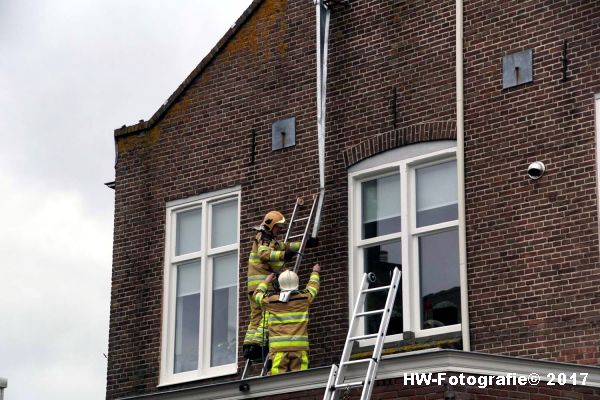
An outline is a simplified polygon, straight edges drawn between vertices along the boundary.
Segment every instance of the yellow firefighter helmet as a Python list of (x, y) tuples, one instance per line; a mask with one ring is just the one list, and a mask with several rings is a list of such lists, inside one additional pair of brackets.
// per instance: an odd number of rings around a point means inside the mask
[(276, 224), (283, 224), (286, 222), (285, 218), (282, 213), (281, 213), (277, 211), (271, 211), (266, 214), (262, 223), (262, 226), (268, 230), (271, 231)]

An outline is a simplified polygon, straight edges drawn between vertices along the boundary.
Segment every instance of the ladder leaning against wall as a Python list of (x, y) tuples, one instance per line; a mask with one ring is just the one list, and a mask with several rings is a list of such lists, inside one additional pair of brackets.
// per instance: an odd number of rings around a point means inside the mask
[[(361, 400), (369, 400), (372, 393), (382, 352), (384, 342), (397, 292), (400, 283), (401, 273), (397, 266), (393, 272), (390, 284), (385, 286), (370, 288), (369, 284), (375, 281), (374, 273), (365, 273), (363, 276), (360, 291), (356, 301), (347, 336), (339, 365), (333, 364), (325, 391), (324, 400), (336, 400), (343, 392), (348, 393), (353, 388), (362, 387)], [(353, 344), (358, 340), (375, 339), (375, 343), (372, 356), (364, 359), (350, 360)], [(361, 335), (355, 334), (361, 318), (381, 314), (381, 321), (377, 333)], [(364, 306), (366, 298), (369, 294), (383, 291), (387, 291), (387, 296), (384, 308), (376, 310), (364, 311)], [(357, 364), (368, 364), (365, 378), (360, 381), (346, 381), (348, 374), (348, 366)]]

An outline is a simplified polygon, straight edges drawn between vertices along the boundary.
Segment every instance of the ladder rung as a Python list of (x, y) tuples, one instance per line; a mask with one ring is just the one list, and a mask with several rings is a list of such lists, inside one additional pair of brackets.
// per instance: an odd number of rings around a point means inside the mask
[(343, 362), (339, 365), (345, 365), (343, 366), (357, 364), (362, 363), (369, 362), (374, 359), (370, 358), (362, 358), (364, 359), (353, 360), (345, 362)]
[(351, 382), (335, 385), (335, 390), (337, 390), (349, 388), (362, 386), (364, 385), (364, 381), (354, 381), (356, 382)]
[(304, 221), (308, 220), (311, 217), (305, 217), (301, 218), (296, 218), (292, 221), (289, 223), (292, 223)]
[(373, 334), (370, 334), (358, 336), (348, 338), (349, 341), (362, 340), (376, 338), (380, 335), (377, 333)]
[(363, 290), (362, 291), (361, 293), (366, 293), (380, 291), (387, 290), (392, 286), (390, 285), (386, 286), (384, 286), (373, 288), (371, 288)]
[(380, 310), (375, 310), (364, 312), (358, 313), (354, 316), (357, 317), (368, 316), (370, 315), (381, 314), (386, 311), (384, 310), (386, 309), (378, 309)]
[(288, 239), (296, 238), (305, 236), (303, 234), (299, 234), (297, 235), (293, 235), (288, 237)]

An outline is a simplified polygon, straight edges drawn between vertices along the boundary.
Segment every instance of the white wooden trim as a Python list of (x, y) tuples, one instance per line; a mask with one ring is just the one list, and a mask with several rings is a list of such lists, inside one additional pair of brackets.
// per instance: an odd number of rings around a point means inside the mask
[(423, 236), (432, 233), (441, 232), (453, 229), (459, 226), (459, 220), (454, 220), (432, 225), (430, 225), (418, 228), (414, 227), (412, 231), (413, 233), (412, 237)]
[(241, 186), (238, 185), (233, 187), (220, 190), (190, 197), (188, 198), (170, 201), (166, 203), (166, 207), (172, 209), (177, 210), (190, 204), (196, 204), (203, 200), (209, 199), (212, 201), (219, 198), (229, 196), (235, 193), (239, 194), (241, 190)]
[[(348, 174), (349, 202), (349, 286), (350, 292), (349, 301), (350, 309), (355, 304), (356, 291), (362, 277), (361, 268), (364, 264), (364, 254), (363, 249), (371, 246), (385, 244), (400, 239), (402, 258), (402, 308), (411, 311), (403, 313), (403, 331), (413, 331), (416, 337), (424, 337), (461, 330), (461, 324), (421, 330), (420, 281), (418, 253), (418, 240), (420, 236), (456, 229), (461, 223), (459, 219), (417, 228), (416, 221), (416, 169), (454, 160), (456, 160), (456, 147), (451, 147), (406, 159), (390, 162), (377, 166), (371, 166), (362, 170), (354, 170)], [(398, 174), (400, 181), (401, 231), (373, 238), (361, 239), (361, 226), (362, 188), (361, 183), (373, 179)], [(386, 341), (402, 340), (403, 335), (386, 336)], [(375, 340), (365, 340), (358, 343), (362, 346), (372, 345)], [(358, 324), (361, 332), (365, 330), (361, 319)], [(459, 264), (459, 274), (463, 273)]]
[[(500, 375), (515, 374), (519, 376), (527, 376), (533, 372), (539, 374), (542, 381), (546, 381), (548, 373), (588, 374), (585, 386), (577, 384), (577, 388), (600, 388), (600, 367), (497, 355), (444, 349), (432, 349), (420, 351), (383, 356), (378, 371), (377, 380), (401, 378), (407, 373), (462, 373), (476, 375)], [(249, 384), (250, 392), (246, 393), (240, 391), (240, 381), (236, 380), (209, 385), (160, 391), (155, 393), (119, 398), (122, 400), (240, 400), (285, 394), (298, 393), (310, 390), (325, 388), (331, 367), (321, 367), (302, 371), (263, 377), (249, 378), (243, 382)], [(358, 365), (351, 365), (348, 370), (347, 381), (363, 380), (367, 372)], [(553, 386), (564, 391), (570, 391), (571, 385), (563, 386)], [(546, 386), (542, 382), (539, 387)]]
[[(402, 238), (402, 232), (398, 232), (390, 234), (367, 239), (360, 239), (360, 234), (356, 246), (360, 248), (365, 248), (377, 245), (385, 244)], [(358, 230), (360, 230), (360, 226), (359, 228)]]

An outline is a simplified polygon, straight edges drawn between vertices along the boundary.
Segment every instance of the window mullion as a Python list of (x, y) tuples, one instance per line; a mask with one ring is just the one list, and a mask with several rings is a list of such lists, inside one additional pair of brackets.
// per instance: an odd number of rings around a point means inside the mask
[(213, 272), (214, 257), (207, 255), (206, 274), (206, 279), (204, 303), (205, 318), (204, 319), (205, 323), (203, 337), (203, 365), (206, 371), (211, 368), (211, 348), (213, 339), (212, 336), (212, 298), (214, 273)]
[(206, 373), (206, 354), (205, 347), (206, 343), (205, 336), (210, 324), (210, 314), (207, 309), (207, 295), (209, 274), (208, 273), (208, 248), (209, 244), (208, 235), (208, 221), (210, 217), (207, 207), (207, 202), (205, 199), (202, 203), (203, 214), (204, 216), (201, 223), (202, 240), (200, 284), (201, 295), (200, 296), (200, 322), (199, 326), (198, 365), (199, 373)]
[(403, 296), (402, 300), (403, 316), (403, 321), (404, 331), (412, 331), (410, 305), (410, 281), (411, 277), (410, 262), (410, 249), (409, 245), (410, 225), (410, 220), (409, 185), (409, 180), (407, 172), (407, 163), (403, 162), (400, 165), (401, 197), (400, 201), (401, 205), (401, 232), (402, 260), (402, 290)]
[(416, 220), (417, 222), (416, 168), (412, 165), (409, 170), (410, 176), (410, 202), (412, 211), (410, 224), (411, 230), (409, 237), (411, 257), (411, 270), (412, 274), (411, 285), (411, 298), (410, 302), (411, 326), (411, 331), (416, 332), (420, 330), (421, 325), (421, 313), (420, 306), (421, 302), (420, 297), (420, 278), (421, 280), (418, 241), (418, 230)]

